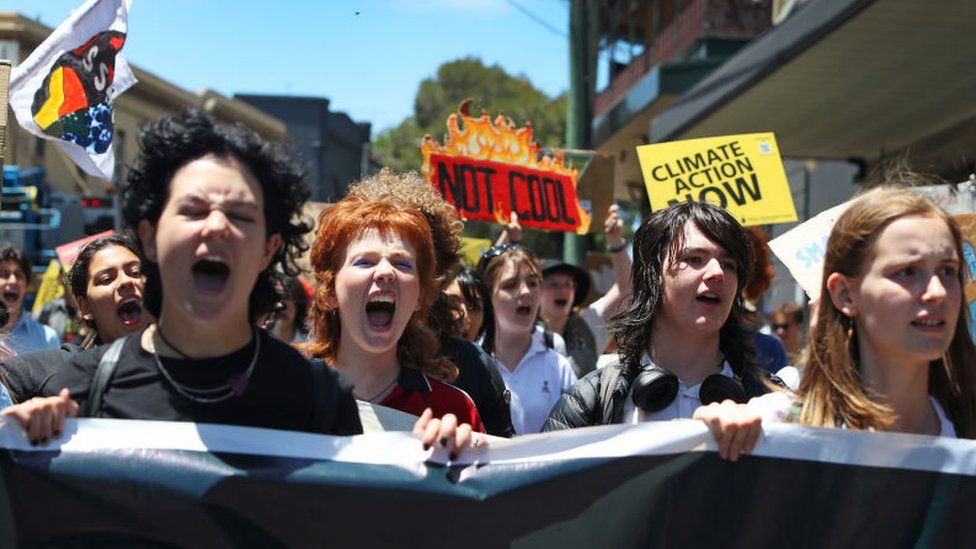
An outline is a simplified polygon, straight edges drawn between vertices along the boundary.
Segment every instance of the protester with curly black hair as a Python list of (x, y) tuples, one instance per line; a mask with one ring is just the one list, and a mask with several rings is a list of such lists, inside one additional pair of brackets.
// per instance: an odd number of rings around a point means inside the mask
[[(277, 269), (292, 275), (308, 226), (298, 218), (307, 195), (301, 173), (282, 145), (269, 142), (244, 126), (224, 126), (193, 110), (145, 127), (140, 136), (141, 152), (120, 197), (124, 220), (137, 231), (146, 260), (145, 305), (159, 320), (144, 330), (111, 344), (73, 355), (67, 368), (53, 376), (41, 398), (4, 410), (27, 428), (32, 441), (40, 443), (56, 432), (75, 407), (64, 388), (82, 405), (82, 416), (220, 423), (336, 434), (356, 434), (362, 430), (350, 385), (335, 372), (310, 363), (289, 345), (252, 326), (255, 318), (273, 305), (277, 298), (273, 278)], [(110, 366), (113, 354), (117, 359), (101, 392), (92, 381), (103, 377), (96, 370)]]

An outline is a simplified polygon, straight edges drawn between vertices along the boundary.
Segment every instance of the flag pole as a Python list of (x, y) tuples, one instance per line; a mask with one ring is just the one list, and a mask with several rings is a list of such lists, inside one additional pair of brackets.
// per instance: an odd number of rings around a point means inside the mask
[(0, 109), (0, 174), (2, 174), (5, 159), (6, 147), (6, 136), (8, 112), (8, 101), (9, 83), (12, 64), (10, 60), (4, 59), (0, 59), (0, 105), (3, 105)]

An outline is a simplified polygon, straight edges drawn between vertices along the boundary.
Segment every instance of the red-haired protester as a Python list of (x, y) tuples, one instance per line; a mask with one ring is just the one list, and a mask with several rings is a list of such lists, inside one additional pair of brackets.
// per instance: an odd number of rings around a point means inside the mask
[(431, 304), (440, 292), (434, 274), (436, 261), (430, 226), (422, 213), (394, 197), (368, 201), (351, 195), (323, 211), (310, 257), (318, 284), (311, 306), (312, 340), (303, 347), (309, 356), (321, 359), (351, 379), (355, 385), (354, 394), (359, 400), (419, 415), (429, 408), (436, 417), (445, 416), (443, 421), (458, 424), (458, 438), (467, 443), (471, 431), (484, 432), (482, 422), (471, 398), (463, 391), (447, 384), (458, 375), (458, 368), (448, 360), (437, 357), (438, 342), (436, 334), (424, 324)]

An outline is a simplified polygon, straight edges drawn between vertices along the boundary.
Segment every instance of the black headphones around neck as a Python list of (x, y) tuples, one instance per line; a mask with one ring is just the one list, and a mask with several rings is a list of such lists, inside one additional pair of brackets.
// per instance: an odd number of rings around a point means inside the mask
[[(679, 380), (677, 376), (652, 363), (642, 366), (633, 383), (632, 390), (632, 399), (635, 405), (642, 411), (646, 413), (653, 413), (662, 410), (672, 403), (676, 397), (679, 389)], [(748, 398), (744, 388), (738, 377), (729, 377), (719, 373), (707, 376), (702, 382), (699, 393), (700, 402), (704, 405), (729, 399), (741, 404), (747, 403)]]

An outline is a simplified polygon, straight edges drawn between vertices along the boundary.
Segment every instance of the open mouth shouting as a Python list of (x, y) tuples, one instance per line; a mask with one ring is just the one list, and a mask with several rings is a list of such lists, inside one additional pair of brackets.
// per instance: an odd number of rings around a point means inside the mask
[(197, 292), (207, 295), (213, 295), (220, 294), (226, 287), (230, 274), (230, 268), (224, 260), (218, 257), (207, 255), (192, 265), (192, 273), (194, 286)]
[(369, 296), (366, 305), (366, 316), (369, 326), (374, 329), (381, 330), (386, 330), (390, 328), (396, 309), (396, 299), (395, 294), (388, 292), (377, 292)]
[(4, 291), (0, 295), (5, 303), (9, 306), (16, 306), (19, 304), (18, 301), (20, 298), (20, 293), (16, 291)]
[(721, 298), (718, 293), (711, 291), (707, 291), (700, 293), (696, 296), (696, 300), (703, 303), (711, 305), (717, 305), (721, 303)]
[(569, 300), (567, 299), (557, 299), (554, 301), (557, 306), (557, 307), (562, 308), (566, 306), (569, 302)]
[(532, 307), (529, 305), (520, 305), (516, 307), (516, 314), (521, 317), (527, 317), (531, 315), (532, 311)]
[(142, 321), (143, 313), (141, 298), (136, 297), (131, 297), (122, 301), (117, 307), (116, 311), (120, 322), (125, 326), (136, 326)]

